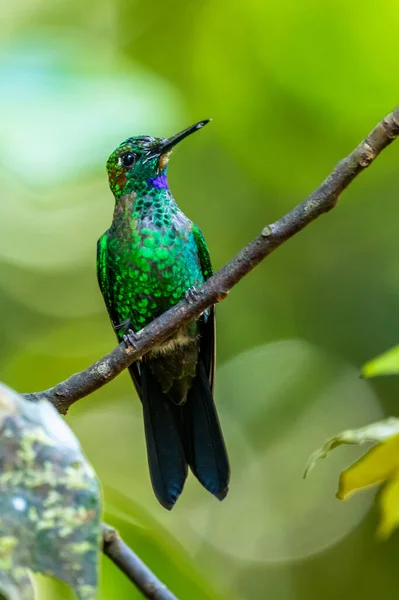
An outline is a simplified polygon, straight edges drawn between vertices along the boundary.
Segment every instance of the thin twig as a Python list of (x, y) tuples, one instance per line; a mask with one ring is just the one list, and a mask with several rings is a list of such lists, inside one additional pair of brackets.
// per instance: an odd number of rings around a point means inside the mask
[(131, 549), (126, 544), (115, 529), (104, 523), (102, 527), (103, 541), (103, 551), (114, 563), (137, 587), (145, 597), (151, 600), (177, 600), (176, 596), (160, 581)]
[(181, 326), (201, 314), (207, 307), (224, 299), (230, 290), (234, 286), (260, 262), (277, 248), (321, 215), (335, 206), (342, 191), (352, 182), (354, 178), (373, 162), (380, 152), (390, 144), (399, 134), (399, 106), (379, 123), (366, 139), (348, 156), (336, 165), (334, 170), (312, 194), (278, 221), (264, 228), (260, 235), (239, 252), (235, 257), (200, 288), (196, 299), (190, 303), (184, 300), (146, 326), (139, 334), (135, 348), (127, 347), (122, 343), (111, 352), (88, 368), (47, 390), (23, 395), (28, 399), (34, 401), (47, 398), (63, 415), (73, 403), (100, 388), (114, 378), (133, 362), (139, 359), (155, 345), (165, 340)]

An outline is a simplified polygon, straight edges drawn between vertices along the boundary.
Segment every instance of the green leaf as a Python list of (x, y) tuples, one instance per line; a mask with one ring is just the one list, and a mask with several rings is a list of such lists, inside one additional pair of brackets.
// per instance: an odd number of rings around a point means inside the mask
[(34, 596), (29, 580), (29, 570), (52, 576), (69, 584), (80, 600), (89, 600), (95, 597), (98, 578), (98, 564), (100, 545), (100, 489), (96, 475), (84, 456), (76, 438), (51, 404), (45, 401), (34, 403), (28, 402), (9, 388), (0, 383), (0, 523), (1, 527), (0, 544), (0, 590), (11, 600), (15, 598), (30, 599)]
[(391, 418), (371, 424), (362, 428), (351, 430), (347, 430), (334, 437), (328, 439), (321, 448), (317, 449), (310, 457), (307, 463), (304, 474), (305, 479), (309, 473), (313, 468), (318, 460), (326, 458), (331, 451), (339, 446), (344, 444), (349, 445), (360, 445), (369, 442), (381, 442), (393, 436), (399, 434), (399, 419)]
[(377, 376), (399, 374), (399, 344), (375, 358), (365, 364), (362, 369), (362, 375), (367, 378)]

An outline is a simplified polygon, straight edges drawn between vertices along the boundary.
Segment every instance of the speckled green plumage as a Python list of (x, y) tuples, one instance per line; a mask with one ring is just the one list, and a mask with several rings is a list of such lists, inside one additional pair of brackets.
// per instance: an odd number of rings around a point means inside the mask
[[(188, 288), (200, 286), (211, 273), (210, 264), (201, 265), (197, 239), (201, 245), (203, 239), (197, 227), (190, 222), (179, 210), (169, 191), (152, 189), (146, 184), (139, 195), (134, 192), (120, 200), (115, 209), (114, 218), (111, 228), (99, 239), (99, 271), (101, 278), (101, 286), (112, 305), (112, 318), (114, 325), (118, 326), (130, 320), (130, 325), (136, 332), (171, 307), (184, 297)], [(118, 330), (121, 337), (125, 331), (123, 326)], [(202, 251), (206, 253), (206, 246)]]
[[(185, 297), (188, 290), (198, 288), (213, 273), (206, 243), (198, 227), (190, 221), (178, 207), (169, 189), (166, 174), (168, 159), (173, 145), (206, 123), (202, 122), (167, 140), (145, 136), (126, 139), (111, 155), (107, 163), (110, 186), (116, 200), (112, 225), (98, 241), (97, 262), (98, 281), (116, 334), (121, 341), (131, 329), (136, 333)], [(170, 338), (153, 349), (129, 369), (142, 403), (150, 471), (155, 494), (163, 506), (170, 509), (182, 490), (189, 466), (201, 483), (220, 500), (227, 494), (229, 475), (228, 461), (213, 399), (214, 355), (215, 342), (214, 327), (214, 308), (207, 310), (201, 317), (182, 327)]]

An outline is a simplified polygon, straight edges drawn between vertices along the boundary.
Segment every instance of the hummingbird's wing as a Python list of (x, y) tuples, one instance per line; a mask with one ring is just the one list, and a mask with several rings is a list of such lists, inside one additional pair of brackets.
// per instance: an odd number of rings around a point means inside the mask
[[(221, 500), (227, 495), (230, 475), (229, 462), (213, 396), (215, 365), (215, 309), (213, 305), (199, 320), (200, 328), (200, 351), (197, 368), (197, 372), (189, 392), (186, 404), (182, 408), (186, 434), (187, 459), (191, 469), (194, 474), (204, 487)], [(193, 231), (197, 246), (202, 272), (205, 280), (212, 276), (213, 272), (207, 246), (202, 234), (198, 227), (193, 224)]]
[(100, 289), (103, 296), (106, 307), (114, 329), (116, 329), (118, 325), (118, 317), (115, 310), (115, 305), (112, 296), (112, 272), (109, 268), (108, 253), (108, 232), (105, 232), (97, 242), (97, 277)]
[[(214, 378), (216, 363), (216, 338), (215, 315), (215, 307), (213, 306), (207, 310), (207, 314), (202, 316), (200, 320), (200, 356), (203, 362), (208, 379), (213, 393), (214, 389)], [(193, 223), (193, 232), (197, 247), (202, 273), (205, 280), (209, 279), (213, 274), (213, 270), (207, 245), (200, 229)]]
[[(109, 268), (108, 245), (108, 231), (98, 240), (97, 247), (97, 277), (100, 289), (104, 299), (107, 310), (115, 332), (119, 341), (121, 341), (118, 332), (123, 331), (116, 311), (112, 292), (114, 288), (113, 281), (113, 271)], [(141, 377), (139, 363), (135, 362), (128, 368), (136, 388), (139, 397), (141, 397)]]

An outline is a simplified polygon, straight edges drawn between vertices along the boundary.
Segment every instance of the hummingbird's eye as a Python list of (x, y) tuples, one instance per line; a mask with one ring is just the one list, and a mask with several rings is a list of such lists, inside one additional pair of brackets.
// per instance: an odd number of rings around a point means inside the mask
[(120, 160), (124, 167), (131, 167), (134, 163), (136, 159), (135, 155), (132, 153), (126, 153), (122, 155)]

